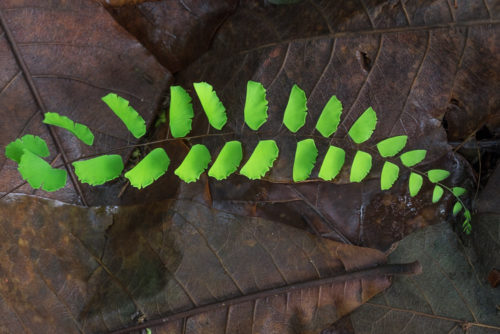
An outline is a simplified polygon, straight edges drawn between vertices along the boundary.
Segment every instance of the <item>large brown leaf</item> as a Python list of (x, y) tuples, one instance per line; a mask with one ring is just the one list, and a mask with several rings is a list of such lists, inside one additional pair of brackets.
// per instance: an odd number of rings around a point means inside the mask
[[(306, 1), (291, 6), (269, 6), (257, 1), (245, 1), (218, 31), (211, 50), (187, 69), (177, 75), (178, 83), (188, 88), (197, 80), (212, 83), (227, 109), (229, 122), (221, 132), (210, 129), (197, 101), (193, 135), (205, 135), (202, 139), (190, 140), (207, 144), (214, 157), (225, 141), (236, 139), (243, 141), (246, 158), (259, 139), (275, 138), (280, 148), (280, 156), (264, 182), (250, 182), (241, 176), (234, 176), (224, 182), (209, 180), (214, 207), (246, 215), (260, 216), (309, 228), (317, 233), (343, 242), (385, 249), (413, 230), (448, 218), (453, 200), (449, 196), (437, 204), (431, 204), (432, 187), (428, 185), (416, 198), (410, 197), (407, 190), (408, 172), (407, 168), (390, 192), (380, 192), (378, 183), (382, 160), (376, 159), (372, 172), (362, 184), (347, 184), (350, 163), (357, 148), (376, 154), (372, 144), (389, 136), (404, 134), (409, 136), (408, 148), (428, 149), (427, 161), (419, 169), (444, 168), (454, 173), (448, 184), (470, 186), (470, 173), (465, 161), (450, 151), (442, 119), (456, 101), (472, 101), (476, 98), (496, 101), (499, 82), (495, 75), (472, 79), (457, 84), (455, 79), (467, 74), (472, 76), (486, 67), (484, 59), (498, 63), (498, 8), (480, 1), (462, 3), (456, 8), (447, 1), (419, 1), (415, 3), (372, 1), (360, 7), (352, 2)], [(269, 119), (258, 132), (251, 131), (243, 124), (243, 107), (247, 80), (261, 81), (266, 88), (269, 104)], [(311, 181), (301, 184), (291, 182), (294, 154), (297, 140), (313, 137), (321, 153)], [(281, 124), (290, 89), (295, 82), (306, 91), (309, 107), (307, 123), (297, 134), (291, 134)], [(347, 166), (336, 183), (314, 182), (329, 142), (347, 149)], [(344, 103), (342, 124), (332, 139), (322, 139), (313, 128), (325, 103), (334, 94)], [(370, 105), (378, 114), (379, 122), (372, 139), (365, 144), (355, 145), (345, 136), (351, 124)], [(474, 115), (488, 115), (494, 113), (496, 106), (482, 106)], [(476, 83), (487, 81), (490, 88), (483, 90)], [(159, 137), (168, 135), (166, 129)], [(462, 94), (455, 90), (461, 86)], [(473, 119), (462, 119), (462, 123)]]
[[(0, 5), (0, 108), (2, 115), (0, 126), (0, 147), (4, 148), (8, 143), (27, 133), (39, 135), (48, 142), (51, 153), (49, 160), (58, 165), (80, 157), (127, 145), (136, 141), (103, 102), (99, 99), (110, 92), (115, 92), (129, 100), (148, 123), (153, 119), (166, 85), (171, 77), (140, 44), (126, 33), (101, 6), (90, 0), (65, 1), (3, 0)], [(68, 166), (69, 178), (66, 188), (54, 193), (35, 191), (28, 185), (18, 188), (17, 192), (32, 193), (73, 203), (92, 204), (115, 201), (121, 186), (117, 183), (103, 187), (88, 187), (80, 185), (72, 172), (72, 167)], [(88, 147), (66, 131), (56, 128), (50, 128), (41, 123), (44, 112), (57, 112), (89, 126), (96, 136), (94, 146)], [(0, 191), (5, 192), (23, 183), (15, 164), (0, 154)], [(118, 152), (126, 159), (130, 153), (129, 149)]]
[[(240, 328), (245, 332), (253, 326), (254, 332), (281, 333), (296, 330), (306, 333), (322, 328), (360, 305), (391, 284), (387, 274), (416, 269), (403, 266), (384, 267), (385, 255), (377, 250), (346, 245), (318, 238), (303, 231), (257, 218), (246, 218), (215, 210), (192, 201), (164, 201), (144, 206), (85, 208), (19, 195), (10, 195), (0, 205), (0, 273), (3, 281), (0, 287), (0, 332), (67, 333), (95, 333), (134, 324), (139, 319), (153, 319), (217, 302), (230, 301), (207, 308), (209, 312), (193, 315), (169, 324), (172, 332), (183, 326), (194, 332), (203, 325), (203, 333), (220, 332), (225, 328)], [(231, 298), (269, 290), (242, 303), (231, 306)], [(293, 286), (298, 282), (328, 278), (334, 278), (319, 285)], [(280, 287), (285, 287), (284, 294), (274, 297)]]

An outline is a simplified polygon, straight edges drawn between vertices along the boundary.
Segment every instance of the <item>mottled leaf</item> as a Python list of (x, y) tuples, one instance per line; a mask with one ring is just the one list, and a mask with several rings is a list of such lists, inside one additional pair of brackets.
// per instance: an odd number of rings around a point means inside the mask
[(240, 174), (241, 174), (252, 180), (259, 179), (263, 177), (272, 167), (274, 162), (277, 158), (279, 153), (279, 149), (274, 140), (260, 140), (248, 160), (240, 170)]
[(298, 142), (297, 145), (293, 168), (293, 179), (295, 182), (302, 181), (306, 180), (310, 175), (315, 165), (318, 153), (315, 143), (313, 139), (306, 139)]
[(20, 164), (20, 162), (25, 149), (41, 157), (49, 157), (50, 153), (46, 143), (43, 139), (37, 136), (27, 134), (23, 136), (8, 144), (5, 149), (5, 153), (6, 157)]
[(150, 152), (133, 168), (127, 172), (123, 175), (129, 180), (131, 185), (139, 189), (146, 187), (151, 184), (166, 172), (170, 163), (170, 159), (163, 148), (156, 148)]
[(72, 164), (75, 170), (75, 174), (77, 175), (80, 182), (89, 184), (93, 186), (101, 185), (108, 181), (112, 180), (119, 177), (124, 168), (122, 159), (120, 155), (103, 155), (91, 159), (73, 162)]
[(206, 169), (211, 160), (211, 156), (209, 151), (206, 146), (201, 144), (197, 144), (192, 146), (190, 150), (178, 168), (174, 172), (180, 179), (187, 183), (194, 182), (198, 180), (200, 176)]
[(305, 92), (298, 86), (294, 84), (291, 90), (289, 97), (288, 103), (285, 110), (284, 114), (283, 123), (291, 132), (295, 133), (302, 127), (303, 127), (306, 121), (307, 111), (307, 98)]
[(372, 159), (371, 155), (365, 152), (361, 151), (357, 151), (355, 156), (351, 167), (350, 178), (350, 182), (360, 182), (367, 176), (371, 169), (372, 165)]
[(44, 118), (43, 123), (63, 128), (67, 130), (73, 134), (79, 139), (83, 142), (88, 145), (93, 145), (94, 138), (93, 134), (87, 126), (76, 122), (65, 116), (60, 115), (54, 112), (48, 112), (44, 114)]
[(266, 91), (264, 87), (261, 83), (249, 80), (247, 84), (246, 101), (245, 99), (244, 116), (245, 122), (251, 130), (257, 131), (267, 120), (268, 116), (267, 112), (268, 108), (268, 102), (266, 98)]
[(348, 133), (351, 138), (355, 143), (359, 144), (364, 142), (370, 138), (377, 125), (377, 116), (374, 110), (370, 107), (365, 110), (361, 116), (357, 119), (351, 127)]
[(223, 128), (227, 121), (226, 109), (222, 103), (219, 99), (216, 93), (211, 85), (205, 82), (197, 82), (192, 84), (193, 85), (209, 122), (214, 129), (220, 130)]
[(225, 143), (223, 147), (212, 166), (208, 171), (208, 175), (218, 180), (223, 180), (236, 171), (240, 164), (243, 157), (243, 154), (241, 142), (237, 141), (230, 141)]
[(102, 98), (102, 99), (108, 106), (122, 121), (135, 138), (139, 138), (143, 136), (146, 132), (146, 126), (145, 121), (133, 107), (129, 106), (129, 101), (121, 97), (114, 93), (110, 93)]
[(391, 188), (396, 180), (398, 179), (399, 175), (399, 167), (396, 165), (388, 161), (386, 161), (383, 166), (383, 168), (381, 174), (381, 190), (387, 190)]
[(377, 144), (377, 148), (379, 152), (382, 157), (392, 157), (396, 155), (405, 147), (407, 140), (408, 137), (405, 135), (400, 135), (402, 136), (397, 136), (389, 138), (386, 139), (381, 141)]
[(338, 147), (334, 146), (330, 146), (325, 156), (319, 172), (317, 176), (326, 181), (333, 180), (339, 173), (344, 164), (345, 160), (345, 151)]
[(36, 189), (40, 188), (48, 192), (56, 191), (64, 187), (66, 183), (67, 175), (66, 170), (54, 168), (48, 163), (37, 155), (28, 150), (24, 150), (21, 160), (19, 164), (18, 170), (24, 180), (28, 182), (32, 188)]
[(332, 96), (327, 103), (321, 113), (319, 117), (316, 125), (316, 129), (320, 132), (322, 136), (327, 137), (331, 136), (337, 129), (339, 124), (342, 111), (342, 103), (338, 100), (336, 96)]
[(193, 116), (194, 118), (194, 113), (190, 95), (180, 86), (170, 86), (170, 97), (169, 120), (170, 130), (173, 138), (183, 137), (187, 135), (191, 130), (191, 125)]

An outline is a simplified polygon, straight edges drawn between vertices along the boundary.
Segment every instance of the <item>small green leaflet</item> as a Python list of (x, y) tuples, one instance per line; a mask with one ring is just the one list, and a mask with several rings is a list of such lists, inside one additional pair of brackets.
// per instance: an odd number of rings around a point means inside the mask
[(205, 82), (201, 82), (197, 83), (193, 83), (193, 85), (210, 124), (213, 127), (218, 130), (221, 130), (227, 121), (226, 109), (222, 103), (219, 99), (216, 93), (211, 85)]
[(461, 211), (462, 207), (461, 203), (460, 202), (456, 202), (454, 206), (452, 212), (453, 210), (453, 216), (455, 216)]
[(391, 188), (396, 180), (398, 179), (399, 175), (399, 167), (396, 165), (388, 161), (387, 160), (384, 164), (381, 174), (381, 190), (387, 190)]
[(467, 209), (465, 209), (464, 216), (466, 218), (462, 224), (463, 230), (466, 234), (470, 234), (472, 227), (470, 223), (471, 219), (471, 214), (469, 210)]
[(193, 107), (191, 102), (192, 100), (190, 96), (182, 87), (178, 86), (170, 86), (170, 95), (169, 122), (171, 133), (174, 138), (184, 137), (191, 131), (192, 123), (192, 119), (194, 115)]
[(433, 203), (435, 203), (439, 201), (444, 193), (444, 189), (438, 185), (436, 185), (433, 191), (432, 202)]
[(351, 127), (348, 133), (349, 135), (355, 143), (359, 144), (364, 142), (370, 138), (372, 134), (376, 127), (377, 121), (377, 116), (374, 110), (370, 106), (354, 123)]
[(15, 140), (7, 145), (5, 149), (5, 153), (6, 157), (18, 163), (20, 163), (24, 150), (30, 151), (36, 155), (42, 157), (49, 157), (50, 153), (46, 143), (42, 138), (29, 134)]
[(441, 181), (447, 178), (450, 174), (448, 171), (440, 169), (432, 169), (434, 170), (430, 170), (427, 172), (428, 178), (432, 183), (436, 183)]
[(185, 182), (189, 183), (197, 181), (202, 173), (204, 172), (211, 160), (211, 156), (209, 151), (206, 146), (201, 144), (197, 144), (192, 146), (190, 150), (179, 167), (173, 172), (180, 178)]
[(410, 196), (413, 197), (417, 195), (421, 188), (423, 183), (423, 177), (420, 175), (412, 172), (410, 175), (409, 180), (409, 186)]
[(368, 174), (371, 169), (372, 165), (372, 159), (371, 155), (365, 152), (361, 151), (357, 151), (355, 156), (351, 167), (350, 178), (350, 182), (361, 182)]
[(136, 188), (140, 189), (146, 187), (151, 184), (166, 172), (170, 163), (170, 159), (163, 148), (157, 148), (153, 150), (145, 157), (133, 168), (127, 172), (123, 175), (129, 180), (131, 185)]
[(70, 132), (83, 142), (88, 145), (93, 145), (94, 138), (93, 134), (88, 127), (82, 124), (75, 122), (66, 116), (62, 116), (57, 113), (53, 112), (48, 112), (44, 114), (44, 118), (43, 123), (63, 128)]
[(103, 155), (88, 160), (78, 161), (72, 163), (75, 169), (75, 172), (80, 182), (89, 184), (95, 186), (103, 184), (108, 181), (112, 180), (119, 177), (124, 168), (122, 159), (120, 155)]
[(208, 171), (208, 175), (218, 180), (223, 180), (236, 171), (240, 164), (243, 156), (242, 148), (242, 144), (238, 141), (230, 141), (226, 142), (212, 166)]
[(325, 106), (318, 120), (316, 125), (316, 129), (320, 132), (322, 136), (327, 137), (331, 136), (337, 129), (339, 124), (342, 111), (342, 103), (338, 100), (336, 96), (332, 96)]
[(146, 127), (145, 120), (140, 116), (136, 110), (129, 105), (129, 101), (113, 93), (109, 93), (109, 94), (103, 97), (102, 99), (108, 106), (122, 121), (135, 138), (139, 138), (143, 136), (146, 132)]
[(305, 92), (301, 88), (294, 84), (292, 88), (286, 108), (284, 114), (283, 123), (291, 132), (295, 133), (304, 125), (306, 121), (307, 111), (307, 100)]
[(406, 135), (403, 135), (399, 136), (391, 137), (381, 141), (377, 144), (377, 148), (381, 156), (385, 158), (388, 157), (392, 157), (399, 153), (405, 146), (407, 142), (407, 137)]
[(293, 179), (295, 182), (302, 181), (306, 180), (310, 175), (315, 164), (318, 155), (318, 151), (316, 147), (313, 139), (306, 139), (298, 142), (297, 145), (294, 162), (293, 169)]
[(466, 189), (461, 187), (453, 187), (452, 189), (452, 193), (457, 197), (461, 196), (462, 195), (466, 192)]
[(257, 131), (267, 120), (268, 116), (267, 112), (268, 108), (268, 102), (266, 98), (266, 91), (264, 87), (261, 83), (252, 81), (248, 81), (247, 85), (246, 102), (245, 100), (244, 115), (245, 122), (251, 130)]
[(330, 146), (324, 158), (322, 165), (318, 174), (318, 177), (326, 181), (329, 181), (333, 179), (337, 176), (344, 164), (345, 160), (345, 151), (342, 149), (335, 146)]
[(426, 154), (427, 150), (414, 150), (403, 153), (400, 157), (401, 161), (406, 167), (411, 167), (419, 163), (423, 160), (425, 159)]
[(28, 150), (25, 150), (21, 158), (18, 169), (23, 179), (27, 181), (33, 189), (37, 189), (41, 187), (44, 190), (50, 192), (58, 190), (64, 187), (66, 183), (67, 173), (65, 169), (58, 169), (51, 167), (49, 163), (48, 163), (37, 155)]
[(277, 158), (279, 153), (279, 149), (274, 140), (260, 140), (249, 159), (241, 169), (239, 173), (252, 180), (261, 179), (270, 169)]

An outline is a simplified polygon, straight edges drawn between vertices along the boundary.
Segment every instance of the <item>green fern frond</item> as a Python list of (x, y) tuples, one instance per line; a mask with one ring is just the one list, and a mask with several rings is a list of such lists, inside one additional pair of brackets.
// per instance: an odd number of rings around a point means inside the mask
[(133, 168), (127, 172), (124, 175), (130, 182), (132, 186), (139, 189), (147, 187), (160, 177), (165, 174), (170, 164), (170, 160), (167, 154), (163, 148), (157, 148), (153, 150), (145, 157)]
[(73, 162), (72, 164), (75, 170), (75, 172), (80, 182), (89, 184), (93, 186), (101, 185), (118, 177), (119, 177), (124, 168), (122, 159), (120, 155), (103, 155), (91, 159)]
[(344, 164), (345, 160), (345, 151), (338, 147), (334, 146), (330, 146), (324, 158), (322, 165), (318, 174), (318, 177), (326, 181), (332, 180), (338, 175)]
[(24, 180), (28, 182), (32, 188), (36, 189), (40, 188), (48, 192), (52, 192), (62, 188), (66, 185), (67, 174), (66, 170), (54, 168), (39, 156), (28, 150), (24, 150), (19, 163), (18, 170)]
[(192, 123), (192, 119), (194, 115), (193, 107), (191, 102), (192, 100), (190, 96), (182, 87), (178, 86), (170, 86), (170, 97), (169, 120), (170, 130), (173, 138), (177, 138), (186, 136), (191, 130)]
[(139, 114), (136, 110), (129, 105), (129, 101), (113, 93), (109, 93), (109, 94), (103, 97), (102, 101), (106, 103), (111, 110), (117, 115), (127, 128), (131, 132), (135, 138), (139, 138), (143, 136), (146, 132), (146, 126), (145, 121)]
[(45, 141), (40, 137), (28, 134), (21, 138), (14, 141), (8, 144), (5, 149), (5, 153), (6, 157), (20, 164), (21, 158), (25, 151), (31, 152), (38, 156), (43, 157), (48, 157), (50, 154), (48, 147)]
[(245, 165), (241, 168), (240, 173), (241, 174), (252, 180), (261, 179), (271, 168), (274, 162), (277, 158), (279, 153), (279, 149), (274, 140), (261, 140), (257, 145)]
[(348, 133), (351, 138), (356, 144), (360, 144), (368, 140), (372, 135), (376, 127), (377, 121), (377, 116), (374, 110), (370, 106), (354, 123), (351, 127)]
[(293, 85), (290, 94), (288, 102), (284, 114), (283, 123), (291, 132), (296, 133), (299, 129), (303, 127), (306, 121), (307, 111), (307, 100), (305, 92), (297, 85)]
[(190, 150), (186, 156), (181, 164), (174, 172), (180, 179), (187, 183), (195, 182), (199, 179), (201, 175), (206, 169), (211, 160), (211, 156), (209, 151), (205, 145), (199, 144), (195, 144)]
[(316, 124), (316, 128), (320, 134), (324, 137), (330, 137), (337, 129), (340, 123), (340, 119), (342, 112), (342, 103), (338, 100), (336, 96), (332, 96), (325, 106)]
[(57, 113), (53, 112), (48, 112), (44, 114), (44, 118), (43, 123), (63, 128), (70, 132), (83, 142), (88, 145), (93, 145), (94, 138), (93, 134), (88, 127), (82, 124), (75, 122), (66, 116), (62, 116)]
[(251, 130), (257, 131), (267, 120), (268, 116), (267, 112), (268, 108), (268, 102), (266, 98), (266, 91), (264, 87), (261, 83), (252, 81), (248, 81), (247, 86), (247, 90), (244, 111), (244, 116), (245, 122)]
[(208, 172), (208, 175), (218, 180), (224, 180), (236, 171), (240, 164), (242, 160), (243, 156), (242, 144), (238, 141), (229, 141), (231, 142), (226, 142), (212, 166)]
[(200, 82), (192, 84), (194, 87), (202, 106), (206, 115), (211, 126), (220, 131), (223, 128), (227, 121), (226, 109), (218, 97), (216, 93), (211, 85), (205, 82)]
[(297, 182), (306, 180), (310, 175), (315, 164), (318, 155), (318, 151), (316, 147), (315, 143), (313, 139), (306, 139), (297, 143), (294, 163), (293, 168), (293, 181)]

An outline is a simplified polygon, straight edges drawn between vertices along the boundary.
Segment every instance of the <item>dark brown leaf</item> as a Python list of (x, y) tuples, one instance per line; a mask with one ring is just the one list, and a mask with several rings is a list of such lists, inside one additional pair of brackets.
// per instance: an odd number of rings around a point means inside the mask
[[(6, 0), (0, 2), (0, 108), (2, 112), (2, 121), (0, 125), (0, 145), (2, 149), (10, 142), (27, 133), (39, 135), (48, 142), (51, 153), (49, 160), (57, 165), (88, 155), (127, 145), (136, 141), (100, 98), (110, 92), (114, 92), (128, 99), (149, 124), (154, 117), (165, 87), (171, 78), (170, 74), (135, 40), (124, 31), (101, 6), (90, 0), (62, 1)], [(91, 204), (117, 202), (116, 196), (122, 185), (115, 183), (110, 186), (92, 188), (80, 185), (72, 173), (72, 167), (68, 166), (69, 175), (73, 176), (68, 182), (66, 188), (54, 193), (35, 192), (28, 184), (20, 188), (16, 192), (32, 193), (72, 203)], [(94, 146), (88, 147), (66, 131), (58, 128), (50, 128), (42, 124), (43, 112), (57, 112), (89, 126), (96, 136)], [(22, 183), (16, 164), (0, 154), (0, 191), (5, 192)], [(130, 152), (128, 148), (119, 152), (126, 159)]]
[[(375, 267), (386, 263), (384, 254), (376, 250), (347, 245), (318, 238), (303, 231), (257, 218), (246, 218), (215, 210), (192, 201), (164, 201), (144, 206), (85, 208), (19, 195), (9, 195), (0, 205), (0, 325), (0, 332), (73, 333), (95, 333), (134, 324), (141, 319), (151, 320), (228, 299), (228, 303), (209, 307), (209, 312), (197, 313), (169, 324), (163, 331), (178, 332), (183, 326), (194, 330), (203, 327), (203, 333), (220, 332), (227, 327), (231, 333), (253, 327), (255, 332), (280, 333), (296, 331), (310, 333), (335, 321), (390, 285), (388, 274), (415, 270), (412, 266)], [(308, 283), (302, 288), (293, 284), (333, 276), (333, 282), (319, 286)], [(230, 307), (231, 299), (258, 292), (262, 294)], [(261, 291), (285, 287), (287, 293), (274, 296), (281, 290)]]

